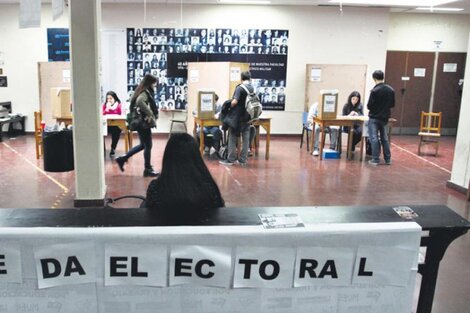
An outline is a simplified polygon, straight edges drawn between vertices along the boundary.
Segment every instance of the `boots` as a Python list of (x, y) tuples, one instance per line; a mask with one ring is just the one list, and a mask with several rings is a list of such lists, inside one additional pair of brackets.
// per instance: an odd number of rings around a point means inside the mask
[(154, 171), (152, 167), (151, 166), (146, 168), (145, 168), (143, 173), (143, 177), (156, 177), (160, 175), (158, 172)]
[(128, 160), (124, 157), (126, 156), (120, 156), (116, 158), (115, 159), (115, 160), (119, 167), (122, 172), (124, 172), (124, 165), (127, 161)]

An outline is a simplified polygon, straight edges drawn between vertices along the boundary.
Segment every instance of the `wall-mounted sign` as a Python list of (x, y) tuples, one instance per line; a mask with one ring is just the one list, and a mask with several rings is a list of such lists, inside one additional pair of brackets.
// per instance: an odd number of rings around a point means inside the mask
[(414, 76), (417, 77), (425, 77), (426, 73), (426, 69), (424, 68), (415, 68), (414, 71)]
[(443, 72), (457, 72), (457, 63), (444, 63), (443, 66)]

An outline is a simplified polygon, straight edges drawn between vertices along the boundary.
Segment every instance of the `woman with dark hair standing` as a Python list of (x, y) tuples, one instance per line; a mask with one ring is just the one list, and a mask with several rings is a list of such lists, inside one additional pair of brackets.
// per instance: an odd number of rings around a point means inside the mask
[(176, 133), (171, 135), (167, 143), (163, 156), (161, 173), (159, 177), (151, 182), (147, 190), (147, 198), (146, 207), (167, 218), (188, 219), (197, 219), (206, 216), (213, 209), (225, 206), (225, 204), (218, 187), (211, 175), (201, 156), (198, 145), (195, 139), (186, 133)]
[(140, 141), (139, 145), (135, 146), (124, 155), (115, 159), (121, 171), (124, 171), (124, 165), (130, 157), (144, 149), (144, 154), (145, 168), (143, 174), (144, 177), (155, 177), (159, 175), (158, 173), (154, 171), (151, 162), (152, 137), (151, 128), (156, 127), (156, 121), (158, 117), (158, 109), (154, 99), (154, 90), (157, 84), (157, 78), (150, 74), (144, 76), (141, 82), (136, 88), (132, 97), (129, 110), (132, 112), (135, 109), (138, 113), (142, 115), (143, 119), (146, 123), (137, 129)]
[[(344, 106), (342, 112), (343, 116), (364, 116), (363, 109), (363, 105), (361, 102), (361, 96), (359, 92), (354, 91), (349, 95), (347, 103)], [(362, 122), (355, 122), (353, 129), (353, 140), (352, 151), (354, 151), (357, 143), (361, 141), (362, 135)], [(344, 127), (342, 132), (349, 133), (349, 127)]]
[[(102, 115), (122, 115), (122, 106), (120, 100), (114, 91), (108, 91), (106, 95), (106, 102), (102, 106)], [(113, 157), (115, 154), (115, 150), (121, 134), (121, 129), (117, 126), (107, 126), (108, 133), (110, 133), (112, 138), (110, 157)]]

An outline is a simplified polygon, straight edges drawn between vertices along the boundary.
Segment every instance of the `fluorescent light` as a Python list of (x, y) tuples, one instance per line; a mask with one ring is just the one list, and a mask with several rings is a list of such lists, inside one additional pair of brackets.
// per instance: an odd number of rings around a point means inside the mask
[(434, 12), (432, 11), (438, 11), (455, 12), (462, 11), (465, 9), (461, 8), (445, 8), (427, 7), (419, 7), (415, 9), (417, 10), (428, 11)]
[(266, 5), (271, 4), (271, 1), (267, 0), (265, 1), (261, 0), (263, 1), (253, 0), (255, 1), (247, 0), (219, 0), (220, 3), (229, 4), (241, 4), (262, 5)]
[(330, 0), (329, 3), (346, 4), (366, 5), (379, 6), (390, 6), (394, 7), (398, 6), (415, 7), (432, 7), (450, 3), (458, 1), (459, 0)]

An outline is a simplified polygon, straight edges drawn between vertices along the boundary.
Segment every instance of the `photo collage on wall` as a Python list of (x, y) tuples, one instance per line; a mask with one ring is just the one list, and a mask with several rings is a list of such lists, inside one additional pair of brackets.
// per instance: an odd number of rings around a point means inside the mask
[(187, 101), (187, 62), (195, 62), (228, 61), (249, 63), (254, 85), (265, 110), (285, 110), (285, 97), (288, 39), (288, 30), (252, 29), (208, 29), (170, 28), (127, 28), (127, 70), (128, 94), (129, 98), (146, 73), (149, 73), (157, 77), (159, 81), (155, 95), (156, 102), (160, 109), (185, 109)]

